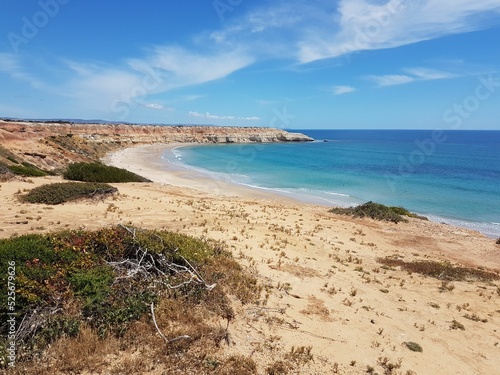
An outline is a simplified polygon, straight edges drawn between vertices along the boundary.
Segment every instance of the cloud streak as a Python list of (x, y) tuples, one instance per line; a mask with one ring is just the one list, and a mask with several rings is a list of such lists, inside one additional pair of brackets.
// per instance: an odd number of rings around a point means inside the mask
[(382, 87), (399, 85), (406, 84), (414, 82), (435, 80), (450, 79), (460, 77), (461, 75), (453, 73), (425, 68), (412, 68), (403, 70), (408, 74), (377, 75), (369, 75), (364, 77), (373, 82), (378, 86)]
[[(337, 57), (354, 52), (398, 47), (440, 37), (483, 29), (493, 23), (498, 24), (498, 16), (500, 12), (500, 0), (486, 0), (482, 1), (462, 0), (455, 0), (451, 6), (449, 0), (422, 0), (418, 1), (390, 0), (382, 4), (367, 0), (342, 0), (339, 4), (337, 16), (331, 22), (324, 24), (318, 24), (316, 28), (297, 43), (300, 49), (298, 57), (301, 63), (305, 63), (327, 58)], [(486, 22), (488, 13), (491, 22)]]
[(191, 117), (192, 117), (215, 120), (235, 120), (254, 121), (258, 121), (262, 120), (258, 117), (254, 116), (239, 117), (237, 116), (225, 115), (218, 115), (212, 114), (208, 112), (204, 113), (196, 112), (197, 111), (192, 111), (187, 114)]
[[(239, 51), (205, 53), (190, 51), (180, 47), (158, 46), (153, 49), (144, 57), (125, 60), (121, 67), (115, 68), (93, 64), (66, 62), (67, 67), (73, 72), (73, 78), (65, 84), (64, 91), (68, 97), (72, 98), (79, 103), (83, 103), (90, 108), (111, 114), (119, 114), (123, 119), (129, 115), (132, 109), (139, 106), (151, 109), (160, 109), (149, 107), (145, 101), (149, 95), (163, 93), (174, 89), (201, 84), (224, 78), (252, 63), (254, 59)], [(185, 100), (195, 100), (201, 96), (190, 96)]]
[(25, 71), (27, 70), (23, 68), (20, 58), (16, 55), (11, 53), (0, 53), (0, 73), (4, 73), (10, 76), (11, 78), (27, 83), (36, 89), (43, 89), (47, 87), (43, 82)]
[(332, 89), (333, 94), (336, 95), (341, 95), (354, 92), (356, 91), (356, 88), (355, 88), (351, 86), (341, 85), (339, 86), (334, 86)]

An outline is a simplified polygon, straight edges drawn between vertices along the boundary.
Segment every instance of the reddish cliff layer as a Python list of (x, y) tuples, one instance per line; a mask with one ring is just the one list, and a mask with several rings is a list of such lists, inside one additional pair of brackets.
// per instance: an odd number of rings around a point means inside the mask
[(8, 158), (31, 163), (43, 168), (51, 170), (62, 168), (70, 162), (94, 160), (102, 156), (107, 152), (137, 144), (168, 143), (176, 142), (201, 143), (241, 143), (264, 142), (290, 142), (311, 141), (312, 139), (300, 133), (290, 133), (279, 129), (201, 126), (166, 126), (111, 124), (102, 125), (97, 124), (45, 123), (0, 121), (0, 162), (8, 165), (13, 164)]

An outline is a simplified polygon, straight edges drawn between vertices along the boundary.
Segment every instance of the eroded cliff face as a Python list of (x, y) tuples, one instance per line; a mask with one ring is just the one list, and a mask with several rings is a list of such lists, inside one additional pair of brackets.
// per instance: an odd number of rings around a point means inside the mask
[(97, 160), (108, 152), (136, 145), (144, 144), (181, 142), (186, 143), (255, 143), (312, 141), (312, 139), (300, 133), (290, 133), (283, 130), (267, 128), (218, 127), (212, 126), (163, 126), (112, 124), (96, 124), (45, 123), (4, 121), (0, 120), (0, 164), (13, 165), (12, 159), (21, 162), (28, 162), (44, 169), (51, 170), (63, 169), (69, 162)]

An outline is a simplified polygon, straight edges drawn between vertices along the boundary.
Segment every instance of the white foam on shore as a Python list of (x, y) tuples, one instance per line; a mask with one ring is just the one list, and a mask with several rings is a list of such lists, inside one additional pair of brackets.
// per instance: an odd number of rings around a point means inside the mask
[[(162, 154), (161, 159), (173, 166), (180, 169), (189, 170), (212, 180), (246, 187), (256, 190), (269, 192), (301, 202), (311, 204), (346, 207), (353, 206), (365, 203), (366, 201), (358, 197), (342, 193), (331, 191), (327, 191), (313, 190), (305, 188), (281, 188), (260, 186), (254, 184), (249, 176), (241, 174), (231, 174), (219, 172), (214, 172), (187, 164), (182, 161), (182, 153), (178, 149), (186, 146), (186, 144), (173, 148)], [(464, 228), (480, 232), (489, 237), (494, 238), (500, 237), (500, 223), (493, 222), (489, 223), (483, 222), (477, 222), (454, 218), (444, 217), (432, 214), (420, 212), (415, 213), (426, 217), (433, 222), (443, 223), (460, 228)]]
[(492, 223), (483, 222), (467, 221), (467, 220), (452, 218), (443, 217), (431, 214), (421, 214), (427, 217), (434, 222), (443, 223), (454, 226), (468, 229), (480, 232), (487, 236), (491, 238), (500, 238), (500, 223), (490, 222)]

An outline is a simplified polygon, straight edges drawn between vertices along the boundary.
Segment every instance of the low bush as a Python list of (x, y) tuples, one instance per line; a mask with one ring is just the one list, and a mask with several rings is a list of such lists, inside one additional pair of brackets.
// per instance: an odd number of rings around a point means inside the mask
[(19, 163), (16, 158), (12, 156), (8, 156), (5, 158), (15, 164), (19, 164)]
[[(93, 231), (65, 231), (43, 235), (34, 234), (0, 240), (0, 264), (15, 267), (15, 310), (18, 317), (17, 365), (22, 373), (34, 373), (29, 361), (36, 355), (42, 356), (54, 341), (63, 336), (67, 338), (78, 336), (82, 327), (89, 327), (101, 340), (120, 338), (123, 350), (149, 344), (153, 358), (163, 358), (165, 366), (172, 371), (205, 373), (203, 358), (216, 352), (222, 341), (230, 342), (229, 331), (214, 323), (226, 318), (228, 326), (234, 315), (229, 294), (242, 303), (255, 302), (261, 293), (254, 277), (246, 272), (221, 245), (167, 231), (155, 231), (119, 226)], [(0, 274), (0, 358), (0, 369), (5, 363), (5, 351), (8, 329), (8, 271)], [(255, 366), (252, 359), (235, 358), (209, 361), (222, 373), (255, 373)], [(173, 342), (166, 349), (152, 322), (150, 310), (153, 302), (155, 307), (157, 324), (169, 339), (186, 335), (190, 337)], [(53, 353), (56, 362), (64, 360)], [(64, 346), (73, 345), (71, 341), (65, 341)], [(180, 351), (184, 360), (178, 361)]]
[(23, 176), (26, 177), (40, 177), (45, 176), (49, 173), (46, 173), (48, 172), (41, 169), (28, 163), (23, 163), (22, 165), (18, 165), (10, 166), (8, 167), (11, 172), (17, 175)]
[(347, 215), (357, 218), (369, 217), (375, 220), (385, 221), (397, 223), (401, 222), (405, 222), (409, 221), (402, 216), (418, 217), (423, 218), (411, 213), (407, 210), (401, 207), (391, 207), (370, 201), (364, 204), (354, 207), (343, 208), (339, 207), (335, 207), (330, 210), (331, 213)]
[(106, 165), (99, 163), (74, 163), (69, 165), (63, 175), (65, 179), (69, 180), (89, 182), (113, 183), (136, 182), (151, 182), (147, 179), (124, 169)]
[(33, 189), (25, 195), (20, 197), (22, 201), (30, 203), (36, 203), (52, 205), (62, 204), (67, 202), (85, 198), (103, 197), (117, 192), (118, 190), (110, 185), (101, 183), (85, 183), (69, 182), (67, 183), (56, 183), (43, 185)]
[(403, 344), (410, 350), (416, 352), (423, 352), (423, 349), (421, 345), (417, 343), (413, 342), (409, 341), (411, 342), (404, 342)]
[(496, 244), (499, 244), (500, 246), (500, 238), (499, 238), (496, 240)]

